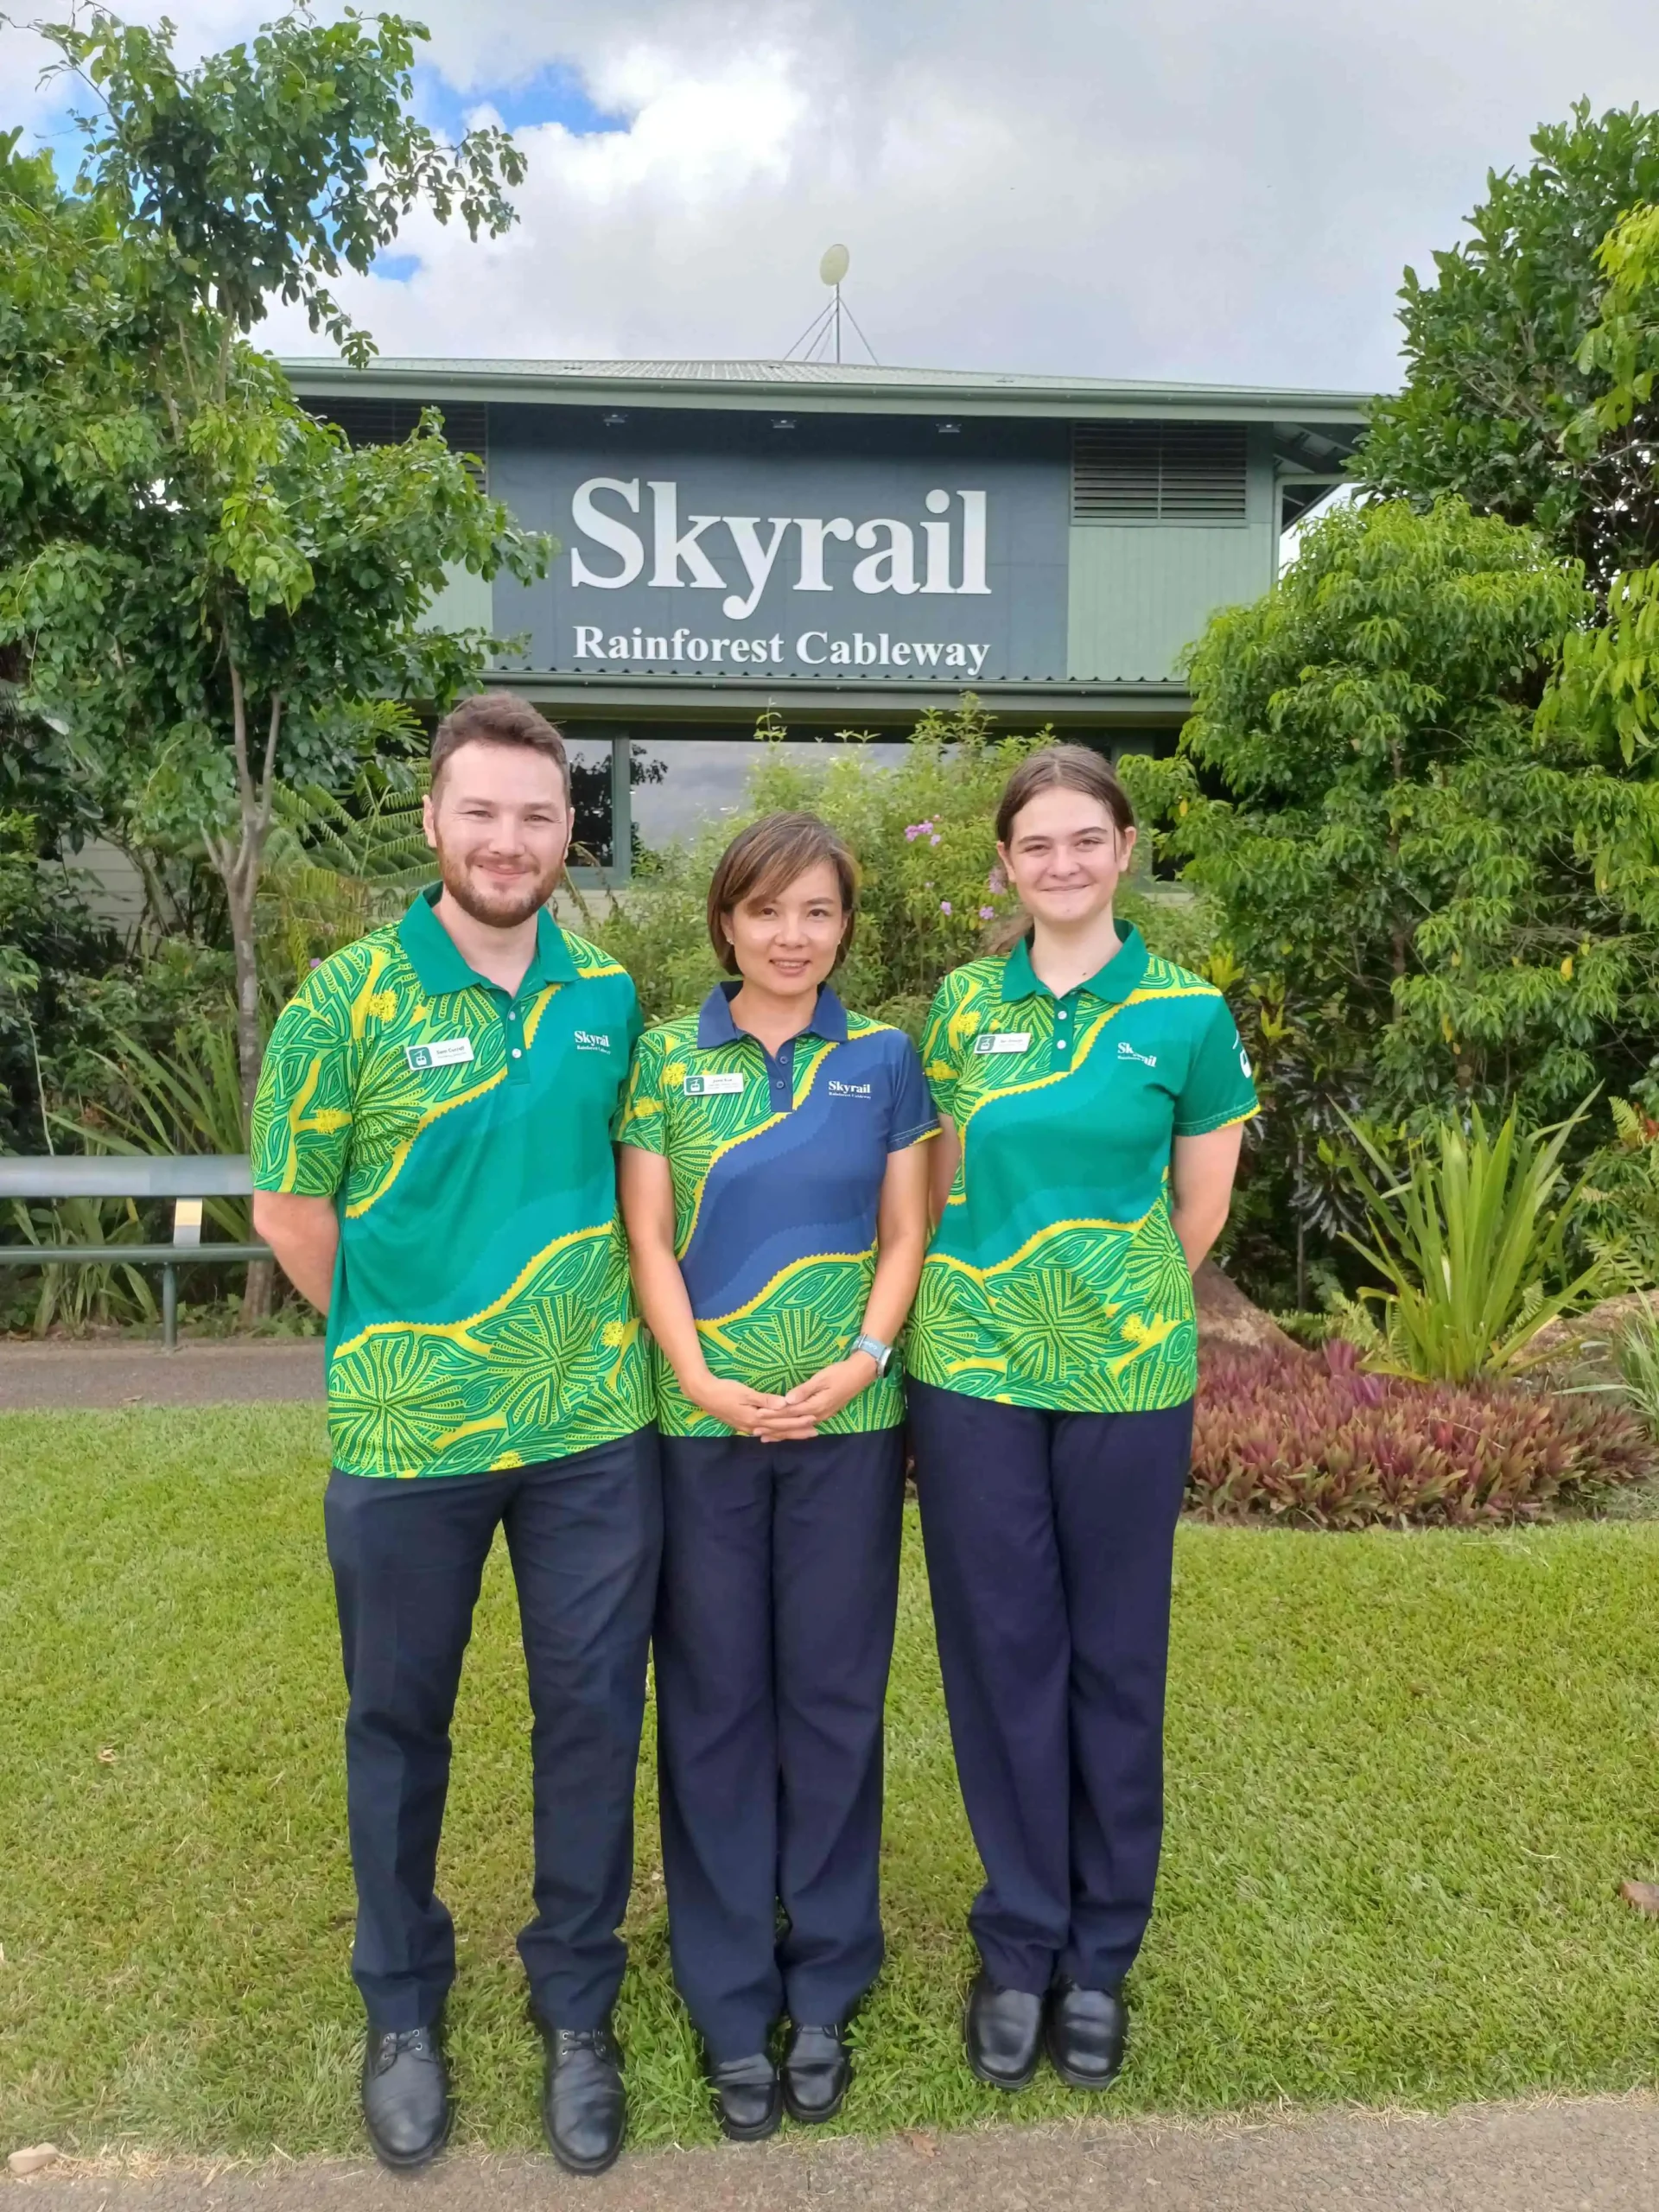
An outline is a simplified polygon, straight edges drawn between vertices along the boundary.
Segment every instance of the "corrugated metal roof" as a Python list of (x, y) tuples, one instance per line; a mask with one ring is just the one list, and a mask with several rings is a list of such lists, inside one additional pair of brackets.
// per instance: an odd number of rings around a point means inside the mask
[(289, 359), (283, 365), (297, 388), (308, 392), (408, 392), (417, 387), (438, 397), (445, 387), (530, 400), (581, 395), (592, 402), (664, 389), (677, 393), (675, 404), (708, 404), (719, 398), (787, 389), (814, 407), (860, 398), (900, 411), (943, 402), (982, 412), (1054, 414), (1149, 412), (1262, 420), (1362, 422), (1373, 396), (1351, 391), (1116, 379), (984, 371), (770, 360), (583, 360), (381, 357), (363, 372), (353, 371), (335, 359)]

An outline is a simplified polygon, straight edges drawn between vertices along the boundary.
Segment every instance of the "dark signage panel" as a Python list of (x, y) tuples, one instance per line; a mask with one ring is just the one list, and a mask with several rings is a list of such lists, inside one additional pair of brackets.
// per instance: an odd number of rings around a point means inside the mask
[(766, 418), (639, 417), (606, 428), (590, 414), (565, 423), (547, 410), (497, 407), (491, 420), (490, 486), (526, 524), (550, 532), (561, 544), (548, 581), (530, 589), (498, 582), (494, 619), (502, 632), (528, 634), (531, 666), (597, 674), (645, 671), (721, 681), (785, 674), (844, 683), (920, 680), (961, 688), (1005, 678), (1063, 677), (1065, 671), (1069, 480), (1063, 434), (1046, 425), (941, 435), (932, 424), (803, 422), (778, 429)]

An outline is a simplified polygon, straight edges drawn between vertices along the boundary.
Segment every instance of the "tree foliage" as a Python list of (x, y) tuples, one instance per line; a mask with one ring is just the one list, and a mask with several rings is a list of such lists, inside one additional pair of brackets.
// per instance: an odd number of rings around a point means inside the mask
[(1593, 585), (1659, 558), (1659, 500), (1650, 461), (1658, 427), (1649, 388), (1614, 435), (1573, 445), (1566, 434), (1610, 390), (1610, 361), (1586, 341), (1600, 321), (1606, 271), (1598, 251), (1619, 219), (1639, 204), (1659, 200), (1659, 114), (1633, 107), (1593, 118), (1582, 102), (1567, 123), (1541, 129), (1531, 141), (1538, 158), (1525, 170), (1489, 175), (1487, 199), (1468, 217), (1469, 238), (1435, 256), (1433, 283), (1408, 270), (1401, 296), (1407, 378), (1402, 393), (1378, 404), (1357, 469), (1372, 488), (1425, 502), (1455, 493), (1478, 510), (1541, 529), (1559, 549), (1582, 562)]
[(276, 364), (246, 340), (270, 296), (295, 299), (356, 359), (366, 351), (326, 289), (341, 263), (363, 269), (416, 201), (493, 231), (512, 219), (502, 188), (522, 172), (508, 141), (487, 130), (445, 149), (408, 116), (415, 26), (391, 16), (317, 25), (302, 10), (188, 72), (174, 61), (170, 26), (144, 31), (103, 13), (47, 31), (99, 101), (73, 191), (8, 142), (0, 171), (0, 644), (27, 657), (25, 698), (63, 727), (108, 819), (140, 846), (203, 852), (223, 882), (235, 956), (242, 1086), (251, 1102), (263, 1046), (255, 910), (279, 783), (347, 782), (380, 740), (402, 732), (410, 701), (442, 704), (479, 676), (490, 639), (426, 627), (423, 619), (449, 572), (541, 574), (547, 542), (518, 528), (429, 415), (403, 445), (359, 450), (300, 408)]

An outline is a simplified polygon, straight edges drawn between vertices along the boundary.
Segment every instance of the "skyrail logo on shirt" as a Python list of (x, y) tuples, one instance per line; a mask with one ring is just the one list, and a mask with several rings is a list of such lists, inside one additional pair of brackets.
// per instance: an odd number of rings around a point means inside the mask
[(1138, 1061), (1150, 1068), (1156, 1068), (1156, 1056), (1141, 1053), (1126, 1040), (1119, 1040), (1118, 1055), (1121, 1059), (1131, 1059)]
[(573, 1033), (575, 1044), (578, 1050), (610, 1052), (611, 1041), (608, 1033), (590, 1032), (578, 1028)]
[(869, 1098), (873, 1095), (871, 1084), (849, 1084), (832, 1078), (828, 1083), (828, 1094), (832, 1096)]

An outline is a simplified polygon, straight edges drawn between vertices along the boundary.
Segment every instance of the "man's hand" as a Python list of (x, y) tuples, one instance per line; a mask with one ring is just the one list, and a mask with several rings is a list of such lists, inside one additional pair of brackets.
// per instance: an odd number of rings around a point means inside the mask
[(339, 1237), (339, 1224), (333, 1198), (259, 1191), (253, 1193), (252, 1217), (255, 1233), (269, 1243), (287, 1279), (319, 1313), (327, 1314), (330, 1304)]
[(868, 1352), (855, 1351), (826, 1367), (790, 1391), (782, 1403), (792, 1412), (808, 1418), (815, 1426), (830, 1421), (878, 1376), (876, 1360)]

